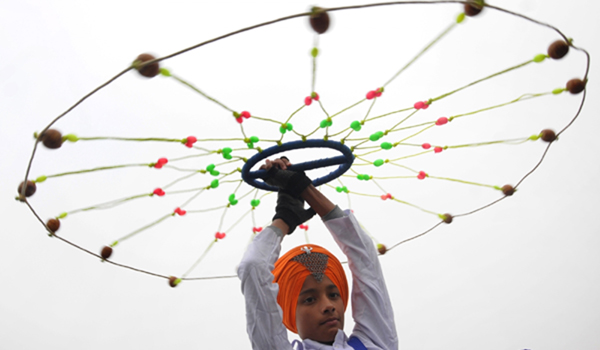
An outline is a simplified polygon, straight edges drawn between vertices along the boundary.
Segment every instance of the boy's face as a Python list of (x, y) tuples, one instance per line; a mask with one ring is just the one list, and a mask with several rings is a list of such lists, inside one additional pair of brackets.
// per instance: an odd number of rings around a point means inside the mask
[(296, 312), (296, 324), (299, 336), (303, 339), (309, 339), (326, 344), (332, 344), (339, 329), (343, 329), (344, 321), (344, 305), (337, 286), (325, 275), (320, 283), (310, 274), (305, 280), (298, 298)]

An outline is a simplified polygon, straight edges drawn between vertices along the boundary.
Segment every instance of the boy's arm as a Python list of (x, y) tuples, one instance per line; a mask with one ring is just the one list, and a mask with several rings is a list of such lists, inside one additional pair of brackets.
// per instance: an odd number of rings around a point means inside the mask
[(355, 327), (352, 333), (357, 336), (368, 348), (379, 348), (389, 350), (398, 349), (398, 341), (392, 307), (383, 276), (376, 249), (371, 238), (363, 231), (355, 217), (349, 211), (343, 212), (329, 200), (311, 184), (301, 195), (322, 218), (325, 224), (348, 259), (353, 281), (351, 298)]
[(247, 331), (254, 350), (291, 350), (292, 348), (288, 340), (286, 329), (282, 322), (282, 311), (277, 303), (278, 285), (272, 282), (274, 278), (271, 272), (279, 255), (283, 238), (287, 232), (287, 224), (280, 219), (276, 219), (271, 226), (264, 229), (261, 233), (257, 235), (249, 246), (238, 268), (238, 275), (241, 281), (242, 289), (245, 299), (246, 309)]

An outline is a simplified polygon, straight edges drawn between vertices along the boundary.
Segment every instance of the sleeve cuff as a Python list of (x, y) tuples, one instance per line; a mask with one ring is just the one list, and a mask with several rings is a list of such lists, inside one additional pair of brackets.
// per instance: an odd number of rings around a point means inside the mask
[(282, 231), (280, 228), (271, 225), (267, 227), (271, 229), (271, 230), (275, 232), (278, 237), (281, 238), (284, 236)]
[(322, 217), (322, 221), (325, 222), (334, 219), (340, 218), (346, 216), (344, 212), (336, 205), (334, 209), (333, 209), (328, 213), (326, 215)]

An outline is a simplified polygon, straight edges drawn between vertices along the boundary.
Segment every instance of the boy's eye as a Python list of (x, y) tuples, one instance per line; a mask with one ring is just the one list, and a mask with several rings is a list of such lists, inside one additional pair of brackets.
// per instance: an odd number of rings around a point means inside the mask
[(313, 297), (309, 297), (305, 299), (304, 302), (305, 303), (309, 303), (314, 302), (315, 298)]
[(340, 296), (340, 294), (336, 292), (332, 292), (334, 293), (330, 293), (330, 297), (333, 298), (341, 297)]

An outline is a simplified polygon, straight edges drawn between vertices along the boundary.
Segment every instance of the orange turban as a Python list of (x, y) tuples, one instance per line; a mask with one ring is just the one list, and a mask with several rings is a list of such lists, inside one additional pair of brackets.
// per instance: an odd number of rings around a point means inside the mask
[(316, 245), (306, 244), (292, 249), (278, 259), (274, 266), (273, 274), (274, 278), (273, 283), (278, 283), (279, 287), (279, 292), (277, 297), (277, 301), (283, 311), (283, 324), (292, 332), (297, 333), (296, 322), (296, 313), (297, 301), (306, 277), (312, 274), (319, 282), (325, 274), (337, 287), (344, 304), (344, 311), (348, 305), (349, 290), (345, 273), (341, 264), (337, 258), (326, 249)]

